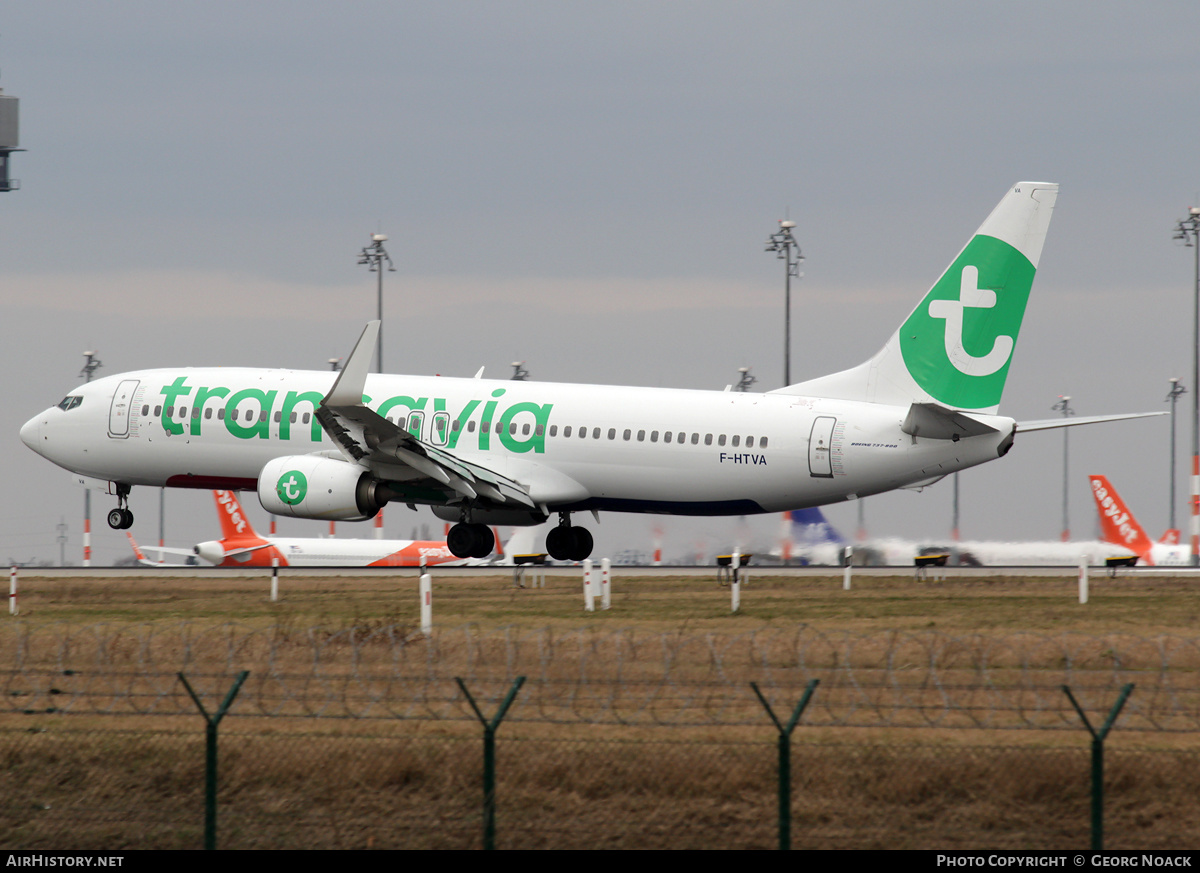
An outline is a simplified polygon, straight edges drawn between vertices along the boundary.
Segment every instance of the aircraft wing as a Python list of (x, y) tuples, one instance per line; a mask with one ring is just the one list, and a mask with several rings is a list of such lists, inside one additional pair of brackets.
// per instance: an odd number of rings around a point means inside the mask
[(1169, 415), (1167, 411), (1160, 412), (1119, 414), (1112, 415), (1071, 418), (1060, 418), (1022, 422), (1016, 424), (1016, 432), (1026, 432), (1113, 421)]
[(380, 323), (374, 320), (368, 323), (347, 362), (316, 414), (318, 421), (347, 460), (367, 468), (381, 479), (410, 487), (430, 488), (447, 494), (447, 501), (483, 498), (499, 506), (537, 508), (524, 486), (481, 465), (464, 460), (451, 452), (418, 439), (406, 430), (374, 412), (362, 402), (363, 390)]

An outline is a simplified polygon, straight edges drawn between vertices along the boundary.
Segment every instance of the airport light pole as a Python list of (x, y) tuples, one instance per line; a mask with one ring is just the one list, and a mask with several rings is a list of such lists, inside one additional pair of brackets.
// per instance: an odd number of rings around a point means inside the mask
[(1178, 378), (1173, 377), (1169, 379), (1171, 386), (1166, 399), (1171, 405), (1170, 417), (1171, 421), (1170, 439), (1169, 520), (1168, 526), (1170, 530), (1177, 530), (1176, 525), (1176, 433), (1175, 424), (1176, 404), (1179, 397), (1183, 394), (1187, 393), (1187, 389), (1181, 384)]
[[(90, 534), (90, 491), (85, 487), (84, 495), (83, 561), (82, 566), (89, 567), (91, 559)], [(101, 367), (103, 363), (97, 358), (98, 352), (94, 350), (84, 351), (85, 363), (80, 373), (86, 383), (90, 382), (95, 371)]]
[(733, 390), (743, 393), (748, 392), (753, 384), (759, 380), (750, 373), (751, 367), (742, 367), (738, 369), (739, 375), (739, 381), (734, 385)]
[(1183, 242), (1186, 247), (1192, 247), (1194, 258), (1193, 305), (1192, 442), (1191, 503), (1192, 511), (1190, 525), (1191, 551), (1191, 566), (1200, 566), (1200, 207), (1189, 207), (1188, 217), (1178, 220), (1174, 239)]
[(371, 236), (372, 244), (363, 248), (360, 254), (359, 265), (368, 265), (370, 272), (377, 272), (377, 318), (381, 323), (376, 352), (376, 365), (375, 372), (383, 373), (382, 344), (383, 331), (382, 327), (383, 265), (386, 261), (388, 271), (394, 272), (395, 268), (383, 244), (388, 238), (385, 234), (374, 232)]
[[(1063, 495), (1062, 518), (1062, 530), (1061, 539), (1064, 543), (1070, 540), (1069, 516), (1068, 487), (1069, 455), (1068, 428), (1063, 428), (1064, 443), (1063, 450)], [(1055, 411), (1061, 411), (1064, 418), (1076, 414), (1069, 404), (1070, 396), (1059, 395), (1059, 401), (1050, 408)]]
[(790, 320), (791, 278), (800, 278), (799, 265), (804, 259), (799, 246), (792, 233), (795, 222), (788, 220), (779, 220), (780, 230), (768, 237), (765, 251), (777, 253), (777, 259), (782, 259), (786, 261), (785, 284), (784, 353), (784, 373), (783, 382), (784, 386), (791, 385), (790, 368)]

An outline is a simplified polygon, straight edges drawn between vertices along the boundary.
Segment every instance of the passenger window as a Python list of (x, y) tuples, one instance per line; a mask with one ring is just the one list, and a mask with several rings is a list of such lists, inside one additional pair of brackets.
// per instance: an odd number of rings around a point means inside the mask
[(192, 407), (192, 413), (191, 417), (198, 420), (200, 417), (200, 407)]
[(434, 413), (432, 420), (433, 430), (431, 437), (432, 442), (436, 445), (443, 446), (447, 444), (449, 435), (449, 413), (442, 411)]
[(725, 446), (726, 442), (726, 435), (721, 433), (718, 437), (718, 446)]
[(638, 430), (637, 440), (640, 442), (645, 440), (646, 432), (644, 429)]
[[(527, 423), (522, 426), (522, 435), (529, 435), (531, 430), (531, 425)], [(539, 427), (539, 434), (540, 432), (540, 425)]]
[(541, 436), (544, 434), (544, 426), (540, 424), (536, 428), (536, 435)]
[(157, 417), (161, 415), (161, 405), (156, 405), (154, 409), (154, 415)]
[(476, 423), (474, 420), (470, 420), (467, 427), (469, 433), (474, 433), (476, 428)]
[(461, 421), (457, 419), (452, 422), (452, 432), (458, 432), (461, 428)]
[(210, 407), (205, 409), (205, 413), (204, 416), (206, 420), (211, 420), (213, 412), (212, 408)]
[(598, 427), (594, 427), (592, 437), (594, 439), (599, 439), (601, 434), (601, 429)]
[(659, 436), (659, 432), (655, 430), (651, 432), (650, 439), (651, 443), (657, 443)]
[(179, 407), (179, 415), (181, 419), (186, 419), (187, 415), (187, 407)]
[(174, 407), (168, 406), (166, 410), (166, 418), (172, 418), (174, 414)]
[(746, 444), (747, 448), (754, 448), (754, 436), (748, 436), (746, 440)]
[(483, 421), (482, 424), (482, 433), (490, 433), (490, 421)]
[(141, 415), (144, 416), (148, 415), (149, 411), (149, 405), (143, 405), (142, 412), (141, 410)]
[(623, 433), (623, 439), (628, 442), (631, 438), (631, 429), (625, 429)]
[(293, 411), (290, 415), (289, 420), (291, 424), (297, 423), (298, 414)]
[(680, 432), (677, 437), (677, 442), (680, 444), (685, 444), (687, 436), (685, 432)]
[(274, 412), (273, 418), (275, 423), (281, 423), (281, 412), (282, 411), (278, 410)]
[(664, 443), (671, 443), (673, 434), (673, 432), (667, 431), (663, 433), (663, 439)]
[(705, 446), (711, 446), (713, 442), (713, 434), (710, 433), (705, 435)]
[(739, 447), (740, 436), (738, 435), (733, 435), (731, 439), (731, 447)]
[(570, 437), (572, 433), (572, 426), (565, 426), (563, 433), (564, 437)]
[(768, 438), (764, 436), (760, 440), (759, 447), (765, 449), (768, 445)]
[(552, 425), (549, 429), (549, 436), (553, 437), (557, 436), (557, 425)]
[(614, 440), (616, 436), (616, 429), (611, 427), (608, 431), (608, 440)]
[(224, 420), (226, 416), (226, 408), (222, 407), (218, 409), (217, 416), (219, 420)]
[(260, 422), (266, 422), (268, 419), (268, 410), (261, 410), (259, 418)]
[(699, 442), (699, 433), (693, 433), (691, 437), (691, 443), (696, 446)]
[(307, 412), (303, 414), (302, 421), (303, 424), (308, 424), (310, 421), (310, 416), (311, 414)]
[(579, 435), (582, 440), (587, 437), (587, 427), (579, 427)]

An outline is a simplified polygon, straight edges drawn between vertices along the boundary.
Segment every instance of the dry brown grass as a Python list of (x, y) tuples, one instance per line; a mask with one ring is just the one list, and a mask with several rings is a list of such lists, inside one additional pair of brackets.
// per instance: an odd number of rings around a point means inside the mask
[[(850, 650), (861, 675), (890, 668), (894, 680), (915, 677), (904, 699), (936, 707), (941, 694), (918, 668), (934, 659), (945, 675), (969, 675), (985, 660), (999, 684), (1029, 665), (1057, 676), (1064, 662), (1111, 672), (1118, 652), (1123, 665), (1152, 669), (1166, 658), (1190, 689), (1200, 663), (1194, 640), (1200, 585), (1179, 578), (1094, 580), (1091, 604), (1074, 602), (1074, 579), (994, 578), (917, 582), (908, 577), (856, 580), (853, 592), (841, 592), (841, 579), (755, 577), (743, 595), (743, 614), (728, 615), (729, 595), (710, 578), (617, 576), (612, 612), (585, 615), (576, 577), (549, 577), (546, 590), (512, 589), (510, 577), (436, 577), (434, 641), (406, 640), (418, 617), (414, 577), (283, 578), (284, 603), (268, 603), (266, 578), (30, 580), (22, 587), (21, 621), (0, 623), (0, 658), (40, 667), (87, 665), (78, 675), (55, 675), (62, 697), (156, 700), (185, 715), (145, 715), (117, 703), (111, 713), (0, 715), (0, 845), (15, 848), (189, 848), (202, 842), (203, 724), (172, 675), (184, 666), (214, 707), (235, 669), (301, 674), (317, 686), (350, 670), (393, 677), (354, 686), (356, 693), (393, 699), (424, 692), (394, 677), (430, 669), (444, 678), (466, 672), (490, 716), (516, 665), (547, 680), (533, 709), (516, 708), (500, 730), (498, 842), (507, 848), (773, 848), (775, 844), (775, 731), (750, 695), (736, 712), (745, 724), (655, 727), (680, 707), (668, 700), (603, 700), (599, 712), (650, 713), (634, 725), (580, 723), (588, 692), (565, 681), (578, 676), (636, 684), (669, 673), (677, 683), (773, 679), (776, 710), (789, 710), (803, 682), (780, 679), (802, 661), (814, 670), (840, 667)], [(819, 726), (816, 708), (795, 735), (793, 844), (798, 847), (965, 848), (1085, 848), (1088, 843), (1088, 763), (1085, 731), (982, 731), (948, 721), (869, 729)], [(254, 694), (268, 700), (284, 679), (248, 688), (222, 727), (219, 842), (225, 847), (464, 848), (480, 844), (480, 728), (458, 700), (435, 722), (419, 716), (349, 719), (326, 707), (317, 718), (252, 718)], [(1109, 739), (1107, 845), (1116, 849), (1193, 846), (1200, 814), (1196, 734), (1118, 731)], [(688, 700), (692, 713), (729, 715), (729, 703), (715, 697), (711, 704)], [(828, 678), (813, 702), (851, 693)], [(159, 664), (159, 676), (138, 679), (134, 669)], [(1101, 690), (1095, 706), (1111, 705), (1112, 694)], [(963, 699), (989, 706), (984, 691)], [(316, 651), (325, 673), (311, 672)]]

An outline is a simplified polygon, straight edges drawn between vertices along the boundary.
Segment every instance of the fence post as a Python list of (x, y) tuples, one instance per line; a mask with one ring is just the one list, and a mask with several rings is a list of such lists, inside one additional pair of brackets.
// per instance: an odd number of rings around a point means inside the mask
[(1085, 713), (1078, 703), (1067, 685), (1061, 686), (1080, 716), (1092, 737), (1092, 770), (1091, 812), (1092, 850), (1099, 851), (1103, 850), (1103, 745), (1106, 737), (1134, 687), (1133, 683), (1124, 685), (1118, 699), (1104, 724), (1098, 732), (1092, 727)]
[(423, 572), (419, 579), (420, 617), (421, 633), (426, 636), (432, 636), (432, 588), (431, 575)]
[(484, 797), (483, 816), (483, 847), (486, 851), (495, 849), (495, 734), (502, 720), (525, 681), (526, 677), (522, 675), (517, 677), (493, 719), (489, 722), (482, 714), (461, 678), (454, 678), (484, 729), (483, 780)]
[(779, 763), (778, 786), (779, 850), (790, 850), (791, 799), (790, 738), (801, 716), (812, 696), (820, 680), (815, 678), (809, 682), (786, 727), (781, 724), (755, 682), (750, 682), (751, 686), (779, 732), (778, 743)]
[(584, 599), (585, 607), (585, 612), (594, 612), (593, 570), (593, 565), (591, 559), (585, 559), (582, 563)]
[(250, 672), (244, 670), (239, 673), (221, 705), (213, 716), (209, 715), (199, 698), (182, 672), (177, 674), (206, 721), (205, 815), (204, 849), (209, 850), (216, 850), (216, 802), (217, 780), (217, 728)]
[(15, 565), (11, 567), (10, 576), (9, 609), (10, 615), (19, 615), (17, 596), (18, 592), (18, 571)]

